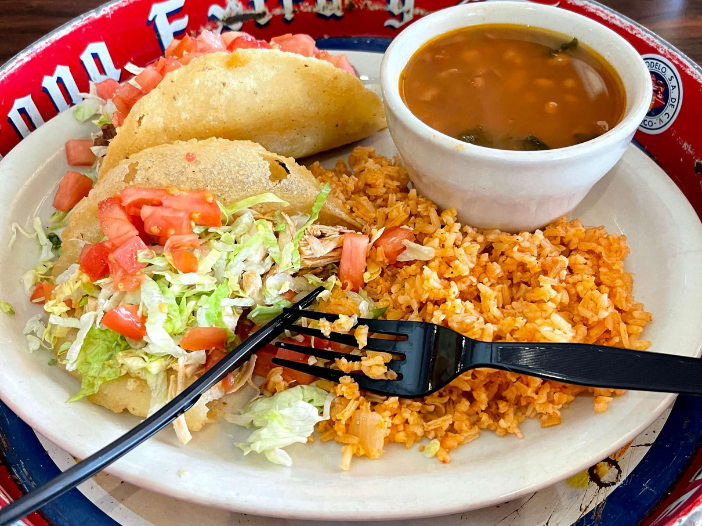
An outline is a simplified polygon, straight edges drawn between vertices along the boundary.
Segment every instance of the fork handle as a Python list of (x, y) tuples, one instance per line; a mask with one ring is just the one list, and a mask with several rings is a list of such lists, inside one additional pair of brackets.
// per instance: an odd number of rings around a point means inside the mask
[(541, 343), (495, 342), (490, 345), (492, 367), (561, 382), (592, 387), (693, 394), (702, 394), (702, 359), (586, 344), (564, 343)]

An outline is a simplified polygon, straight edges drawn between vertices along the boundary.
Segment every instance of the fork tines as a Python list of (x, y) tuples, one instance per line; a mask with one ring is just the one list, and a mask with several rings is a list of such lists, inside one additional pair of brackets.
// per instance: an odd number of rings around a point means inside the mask
[[(397, 356), (387, 364), (387, 367), (398, 374), (398, 379), (402, 376), (400, 364), (405, 361), (402, 346), (405, 340), (392, 340), (376, 338), (368, 338), (364, 349), (382, 352), (387, 352)], [(278, 341), (274, 345), (280, 348), (327, 360), (334, 360), (344, 358), (348, 361), (361, 361), (363, 356), (340, 352), (328, 349), (321, 349), (299, 345), (286, 341)], [(315, 376), (336, 382), (343, 376), (349, 375), (342, 371), (280, 358), (273, 358), (272, 363)], [(384, 321), (362, 318), (357, 321), (359, 325), (367, 325), (370, 332), (392, 335), (406, 338), (411, 330), (411, 322)], [(358, 343), (354, 335), (331, 332), (328, 337), (320, 330), (302, 326), (287, 324), (285, 330), (324, 340), (357, 348)], [(298, 315), (310, 319), (318, 320), (325, 319), (331, 322), (338, 321), (339, 315), (320, 312), (295, 309)], [(362, 389), (369, 389), (371, 381), (374, 387), (379, 387), (379, 383), (391, 382), (395, 380), (382, 380), (372, 379), (360, 374), (353, 374), (354, 379)]]

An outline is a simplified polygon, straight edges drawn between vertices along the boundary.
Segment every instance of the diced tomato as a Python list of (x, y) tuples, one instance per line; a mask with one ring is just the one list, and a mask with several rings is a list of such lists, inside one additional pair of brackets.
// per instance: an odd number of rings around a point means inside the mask
[(198, 259), (194, 254), (186, 249), (177, 249), (172, 254), (173, 266), (182, 273), (196, 273), (198, 269)]
[(83, 263), (82, 262), (87, 254), (91, 249), (94, 245), (90, 243), (86, 243), (81, 250), (81, 252), (79, 256), (79, 263)]
[(228, 31), (221, 34), (221, 39), (223, 44), (225, 48), (235, 39), (240, 36), (252, 36), (246, 32), (234, 31)]
[(363, 274), (366, 268), (366, 255), (369, 239), (365, 234), (347, 233), (343, 242), (341, 258), (339, 265), (339, 278), (344, 288), (349, 287), (356, 292), (364, 286)]
[(273, 345), (267, 345), (256, 353), (257, 358), (254, 367), (254, 375), (260, 376), (265, 378), (270, 370), (276, 366), (272, 362), (272, 358), (276, 356), (278, 348)]
[(106, 101), (111, 99), (119, 88), (120, 86), (119, 82), (111, 78), (105, 80), (95, 84), (97, 95), (99, 97)]
[(67, 163), (72, 166), (90, 166), (95, 162), (96, 157), (91, 148), (93, 144), (92, 140), (88, 139), (84, 140), (78, 139), (70, 139), (65, 144), (65, 148)]
[(355, 76), (356, 72), (352, 65), (350, 63), (348, 59), (345, 54), (334, 55), (330, 54), (326, 51), (319, 51), (315, 56), (315, 58), (326, 61), (330, 63), (336, 67), (345, 71)]
[[(297, 371), (289, 368), (284, 368), (283, 376), (287, 380), (286, 376), (295, 381), (300, 385), (309, 385), (317, 379), (315, 376)], [(290, 350), (278, 348), (277, 351), (276, 357), (279, 358), (301, 363), (308, 363), (309, 355), (302, 354)]]
[(103, 233), (117, 246), (121, 245), (130, 238), (138, 235), (138, 231), (131, 221), (125, 210), (122, 206), (119, 198), (115, 197), (111, 197), (98, 203), (98, 217)]
[(236, 383), (237, 374), (232, 372), (227, 375), (222, 381), (222, 386), (225, 392), (227, 393), (231, 392), (234, 387)]
[(118, 128), (122, 126), (124, 122), (125, 116), (122, 112), (119, 111), (115, 111), (112, 116), (111, 121), (112, 125), (116, 128)]
[(185, 35), (183, 39), (177, 44), (173, 50), (172, 54), (167, 56), (171, 56), (175, 58), (179, 58), (183, 57), (187, 53), (191, 53), (199, 51), (198, 44), (197, 40), (186, 35)]
[(115, 95), (113, 99), (113, 103), (117, 106), (117, 109), (123, 113), (128, 113), (118, 106), (114, 99), (118, 97), (122, 99), (129, 109), (140, 99), (144, 96), (144, 92), (134, 86), (128, 82), (125, 82), (118, 90)]
[(295, 298), (297, 294), (296, 292), (292, 290), (289, 290), (287, 291), (281, 295), (283, 298), (289, 301), (291, 301)]
[[(303, 363), (308, 363), (309, 355), (299, 353), (279, 348), (272, 345), (268, 345), (256, 353), (257, 358), (254, 368), (254, 374), (262, 377), (266, 377), (270, 370), (278, 366), (271, 361), (275, 357)], [(299, 384), (308, 385), (317, 379), (316, 377), (287, 368), (283, 368), (283, 378), (289, 382), (295, 380)], [(285, 340), (298, 345), (307, 346), (311, 346), (311, 340), (306, 336), (302, 343), (296, 340)], [(325, 348), (329, 342), (317, 339), (315, 343), (315, 348)]]
[(146, 67), (143, 71), (136, 76), (135, 80), (139, 85), (144, 93), (149, 93), (160, 83), (163, 78), (163, 75), (157, 71), (155, 65), (151, 65)]
[(139, 305), (121, 305), (111, 309), (102, 318), (101, 323), (107, 328), (134, 340), (141, 341), (147, 334), (145, 326), (146, 318), (143, 314), (139, 314)]
[(169, 238), (164, 247), (164, 251), (166, 254), (173, 251), (180, 249), (187, 248), (199, 248), (199, 239), (198, 235), (194, 234), (187, 234), (185, 235), (174, 235)]
[(163, 204), (164, 198), (168, 195), (166, 190), (162, 189), (130, 187), (127, 187), (122, 190), (120, 194), (122, 204), (125, 208), (128, 214), (132, 216), (140, 215), (143, 205), (155, 206), (159, 206)]
[(270, 49), (271, 47), (267, 42), (262, 40), (258, 40), (253, 37), (249, 35), (240, 35), (229, 43), (227, 47), (227, 51), (232, 51), (238, 49)]
[(173, 38), (165, 50), (164, 55), (167, 59), (173, 56), (175, 50), (179, 45), (181, 41), (180, 39)]
[(86, 245), (81, 253), (79, 260), (80, 262), (80, 270), (87, 275), (94, 282), (107, 276), (109, 271), (108, 268), (108, 260), (111, 250), (111, 243), (107, 242), (102, 242), (94, 245)]
[(68, 171), (63, 177), (59, 184), (58, 189), (53, 201), (53, 207), (58, 210), (66, 212), (70, 211), (80, 200), (87, 196), (91, 189), (93, 184), (91, 179), (85, 175), (75, 171)]
[(183, 56), (183, 57), (179, 59), (179, 62), (184, 66), (188, 64), (193, 60), (202, 56), (206, 55), (208, 53), (200, 52), (194, 52), (192, 53), (188, 53)]
[[(185, 334), (180, 343), (180, 347), (189, 351), (223, 349), (226, 344), (228, 335), (226, 329), (217, 327), (198, 327), (188, 329)], [(208, 355), (208, 361), (210, 360)]]
[(380, 237), (375, 241), (374, 245), (377, 247), (381, 247), (388, 262), (392, 264), (396, 262), (397, 258), (406, 248), (403, 242), (405, 240), (413, 242), (415, 237), (411, 229), (400, 227), (392, 227), (386, 229)]
[(126, 272), (111, 254), (108, 258), (109, 273), (113, 280), (114, 287), (120, 291), (130, 291), (138, 289), (140, 286), (140, 281), (143, 275), (142, 271), (136, 274), (130, 274)]
[(316, 44), (314, 39), (308, 35), (304, 34), (287, 34), (271, 38), (271, 43), (277, 44), (281, 51), (295, 53), (307, 57), (312, 57), (317, 51)]
[(163, 206), (173, 208), (189, 212), (189, 218), (197, 225), (215, 227), (220, 227), (222, 214), (212, 192), (206, 191), (170, 191), (163, 199)]
[[(210, 350), (208, 349), (201, 349), (208, 351), (206, 361), (204, 365), (204, 370), (206, 371), (208, 370), (224, 358), (227, 354), (225, 350), (221, 348), (215, 348)], [(201, 350), (200, 348), (196, 350)]]
[(146, 266), (148, 264), (138, 261), (138, 254), (146, 251), (148, 255), (148, 248), (142, 239), (138, 236), (133, 236), (113, 251), (112, 255), (124, 270), (129, 274), (134, 274)]
[(124, 98), (116, 94), (112, 99), (113, 104), (114, 104), (118, 112), (124, 115), (128, 114), (131, 107)]
[(141, 212), (141, 217), (144, 222), (144, 226), (147, 233), (161, 238), (166, 239), (174, 235), (188, 234), (193, 233), (188, 211), (180, 210), (163, 206), (159, 207), (143, 206)]
[(198, 43), (198, 47), (201, 52), (210, 53), (220, 51), (225, 51), (226, 47), (223, 43), (220, 35), (208, 30), (203, 30), (197, 38)]
[(165, 74), (164, 69), (167, 62), (167, 59), (164, 57), (159, 57), (159, 58), (156, 62), (152, 64), (155, 68), (157, 72), (163, 76)]
[(172, 57), (169, 57), (164, 67), (163, 68), (163, 75), (176, 70), (180, 68), (182, 66), (180, 62), (176, 59)]
[(30, 300), (32, 303), (43, 304), (51, 299), (51, 295), (56, 286), (56, 285), (46, 282), (39, 281), (36, 286), (30, 297)]

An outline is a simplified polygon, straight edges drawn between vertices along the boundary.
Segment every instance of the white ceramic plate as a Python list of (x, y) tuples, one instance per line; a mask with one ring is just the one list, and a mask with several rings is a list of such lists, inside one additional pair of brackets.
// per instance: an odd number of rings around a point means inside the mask
[[(542, 430), (534, 420), (523, 424), (524, 439), (498, 438), (488, 431), (477, 441), (454, 451), (449, 465), (426, 459), (415, 448), (409, 451), (393, 443), (381, 460), (355, 459), (351, 472), (340, 472), (341, 453), (338, 444), (295, 445), (289, 449), (294, 461), (293, 468), (278, 467), (253, 454), (245, 458), (232, 443), (243, 439), (248, 431), (223, 423), (206, 427), (186, 448), (179, 445), (170, 427), (113, 465), (108, 471), (129, 482), (179, 498), (253, 514), (298, 518), (371, 520), (439, 515), (500, 503), (559, 481), (588, 467), (624, 445), (655, 420), (674, 397), (670, 395), (631, 392), (613, 402), (607, 414), (595, 415), (591, 397), (578, 398), (563, 414), (562, 426)], [(31, 240), (20, 239), (12, 252), (7, 250), (11, 220), (28, 226), (36, 213), (48, 217), (52, 194), (66, 167), (63, 145), (68, 138), (88, 137), (91, 125), (78, 125), (68, 111), (39, 128), (0, 162), (0, 298), (15, 305), (16, 317), (0, 315), (0, 398), (27, 423), (76, 457), (84, 458), (135, 425), (138, 419), (129, 415), (118, 415), (86, 402), (64, 403), (78, 388), (77, 382), (62, 370), (46, 365), (51, 355), (43, 350), (29, 354), (22, 331), (25, 321), (40, 309), (29, 304), (17, 280), (35, 264), (37, 252)], [(631, 146), (620, 163), (599, 183), (573, 214), (587, 224), (626, 234), (632, 251), (626, 268), (636, 274), (635, 295), (655, 317), (643, 335), (654, 343), (651, 350), (698, 357), (702, 340), (702, 276), (702, 225), (686, 199), (664, 172), (642, 152)], [(378, 77), (380, 54), (348, 53), (361, 74)], [(364, 141), (386, 156), (396, 153), (386, 131)], [(326, 158), (331, 162), (350, 151), (351, 147), (332, 152)], [(184, 468), (187, 477), (177, 476)]]

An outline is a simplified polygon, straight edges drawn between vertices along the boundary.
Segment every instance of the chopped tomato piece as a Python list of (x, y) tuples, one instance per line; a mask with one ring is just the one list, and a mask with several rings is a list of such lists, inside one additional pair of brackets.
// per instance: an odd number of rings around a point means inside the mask
[[(224, 358), (228, 354), (225, 350), (221, 348), (216, 348), (212, 349), (201, 349), (208, 351), (206, 361), (204, 365), (204, 370), (206, 371), (208, 370)], [(201, 350), (200, 348), (196, 350)]]
[(171, 236), (165, 244), (164, 248), (164, 252), (167, 254), (176, 250), (186, 248), (198, 248), (199, 244), (199, 239), (198, 235), (194, 234), (188, 234), (184, 235), (175, 235)]
[(122, 190), (120, 194), (122, 204), (125, 208), (128, 214), (132, 216), (140, 215), (143, 205), (155, 206), (159, 206), (163, 204), (164, 198), (168, 195), (166, 190), (161, 189), (147, 188), (127, 187)]
[(400, 227), (392, 227), (386, 229), (380, 237), (375, 241), (374, 245), (377, 247), (381, 247), (388, 262), (392, 264), (396, 262), (397, 258), (406, 248), (402, 241), (407, 240), (413, 242), (415, 237), (411, 229)]
[(163, 78), (163, 75), (157, 71), (155, 66), (151, 65), (146, 67), (143, 71), (136, 76), (135, 80), (139, 85), (144, 93), (148, 93), (154, 89), (159, 84)]
[(56, 285), (47, 282), (43, 282), (39, 281), (36, 286), (30, 297), (30, 300), (32, 303), (43, 304), (51, 299), (51, 295), (56, 286)]
[(231, 392), (234, 387), (236, 383), (237, 374), (232, 372), (227, 375), (222, 381), (222, 386), (225, 392), (227, 393)]
[(115, 197), (111, 197), (98, 203), (98, 217), (103, 233), (117, 246), (119, 246), (132, 237), (138, 236), (138, 231), (131, 221), (125, 210), (122, 206), (119, 198)]
[(330, 63), (336, 67), (345, 71), (355, 76), (356, 75), (356, 71), (350, 63), (348, 59), (345, 54), (334, 55), (330, 54), (326, 51), (320, 51), (314, 56), (318, 59), (326, 61)]
[(146, 232), (151, 235), (166, 239), (174, 235), (187, 234), (193, 233), (188, 211), (163, 206), (159, 207), (143, 206), (141, 212), (141, 218), (143, 219)]
[(53, 201), (53, 207), (58, 210), (66, 212), (70, 211), (80, 200), (86, 197), (92, 188), (93, 184), (92, 180), (85, 175), (74, 171), (68, 171), (63, 177), (59, 184), (58, 189)]
[(84, 140), (78, 139), (71, 139), (65, 143), (65, 151), (68, 164), (72, 166), (90, 166), (95, 162), (96, 157), (91, 148), (93, 144), (92, 140), (88, 139)]
[(172, 254), (173, 266), (182, 273), (196, 273), (198, 269), (198, 259), (194, 254), (186, 249), (177, 249)]
[(111, 253), (108, 257), (109, 274), (112, 278), (115, 289), (121, 291), (130, 291), (138, 289), (140, 286), (140, 280), (143, 274), (144, 273), (131, 274), (127, 273), (115, 259)]
[(221, 36), (209, 30), (203, 30), (197, 38), (199, 51), (209, 53), (220, 51), (225, 51), (227, 47), (223, 44)]
[(94, 245), (86, 245), (81, 254), (79, 259), (80, 263), (80, 270), (87, 275), (94, 282), (107, 276), (109, 271), (108, 268), (108, 258), (111, 252), (111, 243), (107, 242), (102, 242)]
[(179, 58), (183, 57), (187, 53), (199, 52), (198, 43), (196, 39), (192, 38), (186, 35), (184, 37), (174, 48), (171, 56), (175, 58)]
[(235, 39), (240, 36), (252, 36), (246, 32), (234, 31), (228, 31), (221, 34), (221, 39), (223, 44), (225, 48)]
[(189, 218), (197, 225), (215, 227), (220, 227), (222, 214), (212, 192), (206, 191), (184, 191), (168, 192), (163, 199), (163, 206), (172, 208), (189, 212)]
[(139, 314), (139, 305), (121, 305), (111, 309), (102, 318), (101, 323), (107, 328), (134, 340), (141, 341), (147, 334), (145, 326), (146, 318), (143, 314)]
[(267, 345), (256, 353), (257, 358), (254, 367), (254, 375), (260, 376), (265, 378), (270, 370), (276, 367), (272, 362), (272, 358), (276, 356), (278, 348), (273, 345)]
[(166, 64), (167, 64), (167, 59), (164, 57), (159, 57), (158, 61), (157, 62), (153, 64), (157, 72), (163, 76), (164, 75), (165, 75), (164, 69)]
[(124, 122), (125, 116), (122, 112), (118, 111), (115, 111), (112, 116), (111, 121), (112, 125), (118, 128), (122, 126)]
[(138, 236), (134, 236), (126, 241), (113, 251), (112, 255), (122, 268), (129, 274), (134, 274), (146, 266), (148, 264), (138, 261), (138, 254), (149, 250), (143, 240)]
[(178, 69), (182, 66), (180, 62), (176, 59), (172, 57), (169, 57), (164, 67), (163, 68), (163, 75), (164, 75), (172, 71), (174, 71)]
[(124, 115), (128, 114), (131, 107), (124, 98), (116, 94), (112, 99), (112, 101), (116, 108), (118, 112)]
[(349, 287), (356, 292), (364, 286), (363, 274), (366, 268), (366, 256), (369, 239), (365, 234), (347, 233), (343, 242), (341, 258), (339, 265), (339, 278), (344, 288)]
[(271, 38), (271, 43), (277, 44), (281, 51), (295, 53), (307, 57), (312, 57), (317, 52), (316, 43), (314, 39), (308, 35), (304, 34), (287, 34)]
[[(315, 376), (297, 371), (289, 368), (284, 368), (284, 372), (283, 375), (287, 382), (289, 381), (287, 377), (301, 385), (309, 385), (317, 379)], [(276, 356), (278, 358), (306, 364), (308, 363), (309, 355), (299, 353), (286, 349), (278, 348)]]
[[(180, 343), (180, 347), (186, 350), (190, 351), (219, 349), (223, 349), (226, 344), (228, 335), (226, 329), (217, 327), (198, 327), (188, 329), (185, 334)], [(210, 358), (208, 355), (208, 363)]]
[(181, 41), (180, 39), (173, 38), (170, 43), (165, 50), (164, 55), (167, 59), (173, 56), (175, 50), (179, 45)]
[(258, 40), (253, 37), (249, 35), (240, 35), (229, 43), (227, 47), (227, 51), (232, 51), (238, 49), (270, 49), (271, 47), (267, 42), (262, 40)]
[(183, 57), (179, 59), (179, 62), (184, 66), (188, 64), (193, 60), (202, 56), (206, 55), (208, 53), (200, 52), (194, 52), (192, 53), (188, 53), (183, 56)]
[[(134, 86), (128, 82), (125, 82), (116, 93), (114, 97), (120, 97), (128, 107), (130, 109), (138, 100), (144, 96), (144, 92)], [(116, 108), (123, 113), (129, 113), (123, 111), (120, 107)], [(117, 105), (113, 97), (113, 102), (117, 106)]]
[(119, 88), (120, 86), (119, 82), (111, 78), (109, 78), (101, 82), (95, 84), (97, 95), (99, 97), (106, 101), (111, 99)]

